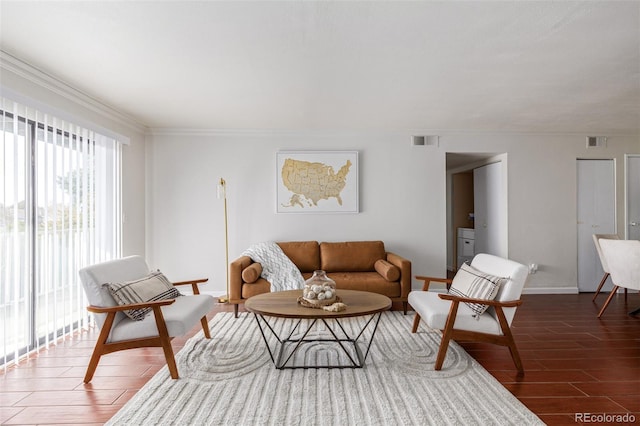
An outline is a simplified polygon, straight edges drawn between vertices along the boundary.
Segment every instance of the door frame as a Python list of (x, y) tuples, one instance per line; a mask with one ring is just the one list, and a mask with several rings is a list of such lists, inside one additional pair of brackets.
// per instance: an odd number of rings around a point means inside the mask
[[(631, 219), (629, 216), (629, 177), (629, 169), (630, 158), (640, 158), (640, 154), (624, 154), (624, 165), (625, 169), (624, 174), (624, 229), (624, 236), (626, 240), (630, 238), (629, 228)], [(637, 201), (640, 202), (640, 200)]]
[[(453, 271), (454, 259), (457, 255), (453, 250), (454, 246), (454, 240), (457, 238), (456, 231), (453, 227), (452, 196), (453, 198), (452, 181), (452, 175), (460, 172), (471, 171), (475, 168), (498, 162), (502, 164), (502, 191), (505, 213), (504, 222), (505, 232), (504, 236), (505, 254), (508, 258), (509, 249), (508, 238), (509, 233), (508, 184), (508, 156), (507, 152), (490, 152), (446, 151), (445, 156), (446, 207), (446, 267), (448, 271)], [(449, 162), (449, 158), (455, 158), (452, 165)]]

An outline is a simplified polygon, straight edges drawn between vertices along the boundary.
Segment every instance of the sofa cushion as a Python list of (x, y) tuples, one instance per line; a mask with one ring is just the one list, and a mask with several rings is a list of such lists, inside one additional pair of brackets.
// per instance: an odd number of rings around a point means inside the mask
[(380, 259), (385, 259), (386, 255), (383, 241), (361, 241), (359, 242), (324, 242), (320, 243), (321, 269), (327, 272), (371, 272), (375, 271), (374, 263)]
[[(154, 301), (174, 299), (182, 295), (159, 270), (139, 279), (125, 282), (104, 284), (108, 289), (115, 301), (120, 305), (124, 305)], [(143, 320), (146, 315), (153, 309), (149, 308), (142, 308), (123, 311), (130, 318), (137, 321)]]
[(372, 272), (338, 272), (327, 274), (327, 276), (336, 282), (336, 294), (340, 296), (340, 289), (365, 291), (372, 292), (384, 295), (390, 298), (396, 298), (401, 296), (401, 287), (399, 282), (390, 282), (385, 279), (378, 273), (374, 271)]
[[(467, 264), (463, 264), (456, 274), (449, 290), (449, 293), (463, 297), (487, 300), (494, 300), (500, 288), (500, 285), (507, 281), (507, 278), (498, 277), (493, 275), (487, 274)], [(480, 315), (488, 309), (489, 305), (469, 303), (465, 302), (476, 315)]]
[(244, 282), (249, 283), (254, 283), (261, 275), (262, 271), (262, 267), (260, 263), (253, 263), (243, 270), (241, 275)]
[(242, 289), (241, 294), (242, 299), (247, 299), (253, 296), (265, 293), (269, 293), (271, 290), (271, 286), (269, 282), (263, 278), (260, 278), (253, 283), (248, 284), (248, 283), (242, 285)]
[(376, 271), (384, 278), (388, 281), (397, 281), (400, 277), (401, 273), (399, 268), (383, 259), (380, 259), (375, 262), (374, 266)]
[(294, 242), (279, 242), (277, 243), (285, 254), (298, 268), (302, 273), (307, 272), (311, 272), (320, 269), (320, 253), (319, 246), (317, 241), (299, 241)]
[[(241, 296), (242, 299), (246, 299), (253, 296), (265, 293), (269, 293), (271, 290), (271, 286), (269, 282), (263, 278), (259, 278), (253, 283), (246, 283), (242, 285)], [(309, 279), (312, 275), (312, 273), (302, 273), (303, 277), (305, 280)]]

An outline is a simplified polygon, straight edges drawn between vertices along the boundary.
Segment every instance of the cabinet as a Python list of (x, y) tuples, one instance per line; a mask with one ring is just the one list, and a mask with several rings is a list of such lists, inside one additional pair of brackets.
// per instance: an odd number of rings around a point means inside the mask
[(475, 230), (470, 228), (458, 228), (457, 233), (457, 262), (458, 268), (465, 262), (471, 262), (471, 261), (475, 254)]

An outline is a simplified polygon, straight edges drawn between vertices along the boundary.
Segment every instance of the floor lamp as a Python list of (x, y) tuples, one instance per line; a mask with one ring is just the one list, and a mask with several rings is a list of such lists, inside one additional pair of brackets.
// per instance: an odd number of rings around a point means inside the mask
[(227, 209), (226, 186), (226, 181), (221, 177), (217, 187), (217, 199), (223, 199), (224, 205), (224, 218), (225, 240), (225, 260), (226, 282), (226, 294), (218, 298), (219, 303), (229, 303), (229, 281), (228, 248), (228, 226)]

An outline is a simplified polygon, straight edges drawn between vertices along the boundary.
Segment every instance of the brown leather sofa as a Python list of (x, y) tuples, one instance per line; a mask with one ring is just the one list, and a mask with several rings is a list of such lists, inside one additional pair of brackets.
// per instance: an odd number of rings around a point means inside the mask
[[(338, 290), (343, 289), (369, 291), (385, 295), (395, 302), (402, 302), (404, 313), (407, 313), (407, 300), (411, 287), (411, 262), (396, 254), (385, 251), (384, 243), (379, 241), (329, 242), (304, 241), (300, 242), (277, 242), (283, 251), (299, 269), (305, 280), (311, 277), (315, 270), (324, 270), (330, 278), (334, 280)], [(236, 318), (238, 314), (238, 306), (251, 296), (270, 292), (270, 283), (260, 276), (261, 266), (247, 256), (242, 256), (230, 263), (230, 286), (229, 303), (233, 304)]]

